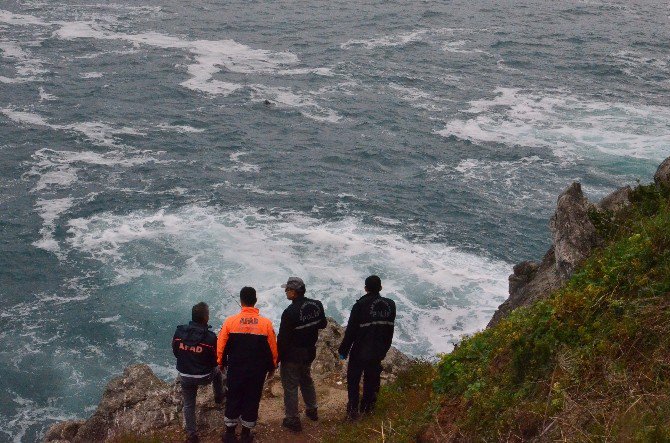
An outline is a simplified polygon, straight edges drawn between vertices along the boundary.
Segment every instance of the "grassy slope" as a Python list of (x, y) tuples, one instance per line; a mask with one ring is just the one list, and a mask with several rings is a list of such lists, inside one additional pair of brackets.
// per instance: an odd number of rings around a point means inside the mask
[(407, 375), (383, 390), (378, 410), (374, 416), (354, 425), (344, 425), (331, 441), (415, 441), (427, 424), (433, 421), (433, 435), (440, 441), (518, 441), (531, 439), (577, 441), (670, 441), (670, 218), (669, 191), (641, 185), (634, 190), (632, 207), (617, 215), (593, 213), (592, 220), (605, 241), (561, 290), (548, 299), (516, 311), (496, 326), (465, 339), (453, 353), (443, 356), (436, 368), (419, 364)]

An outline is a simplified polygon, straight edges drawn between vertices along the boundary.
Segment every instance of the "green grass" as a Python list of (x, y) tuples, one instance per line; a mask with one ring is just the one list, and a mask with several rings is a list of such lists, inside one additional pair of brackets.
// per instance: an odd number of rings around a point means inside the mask
[(637, 186), (632, 195), (633, 206), (619, 214), (592, 212), (591, 217), (605, 245), (597, 249), (565, 286), (551, 297), (528, 308), (518, 309), (496, 326), (464, 340), (454, 352), (442, 357), (434, 388), (457, 406), (445, 424), (453, 434), (464, 440), (495, 441), (502, 439), (523, 440), (537, 437), (583, 441), (623, 440), (654, 441), (670, 440), (670, 209), (667, 191), (651, 186)]
[(412, 364), (408, 370), (400, 374), (397, 380), (383, 387), (380, 392), (376, 409), (373, 414), (353, 423), (345, 423), (337, 427), (334, 434), (325, 437), (324, 442), (413, 442), (430, 421), (441, 405), (441, 397), (433, 390), (433, 384), (436, 374), (436, 367), (431, 363), (419, 361)]

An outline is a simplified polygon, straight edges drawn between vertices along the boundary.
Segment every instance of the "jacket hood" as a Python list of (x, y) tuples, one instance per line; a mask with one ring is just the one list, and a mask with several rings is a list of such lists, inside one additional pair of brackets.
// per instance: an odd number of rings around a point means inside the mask
[(186, 344), (191, 345), (195, 345), (205, 340), (206, 336), (209, 331), (210, 327), (209, 325), (203, 325), (192, 321), (188, 323), (190, 324), (184, 326), (185, 336), (183, 340)]

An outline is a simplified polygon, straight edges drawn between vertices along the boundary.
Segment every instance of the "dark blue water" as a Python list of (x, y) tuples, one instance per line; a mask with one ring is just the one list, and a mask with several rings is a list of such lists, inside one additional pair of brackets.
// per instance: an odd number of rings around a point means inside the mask
[(0, 274), (0, 441), (35, 441), (54, 420), (86, 416), (97, 403), (107, 380), (131, 362), (149, 362), (160, 377), (174, 376), (168, 344), (175, 325), (188, 320), (189, 306), (202, 299), (213, 305), (215, 328), (236, 307), (230, 295), (249, 283), (259, 289), (261, 310), (276, 322), (286, 302), (279, 286), (291, 274), (306, 279), (309, 295), (322, 299), (330, 315), (343, 322), (367, 275), (380, 274), (386, 293), (397, 300), (401, 317), (395, 344), (409, 354), (425, 356), (448, 351), (461, 335), (481, 328), (505, 296), (512, 263), (541, 256), (549, 245), (548, 222), (558, 192), (577, 179), (594, 201), (621, 184), (649, 180), (657, 164), (670, 154), (670, 30), (667, 3), (635, 1), (512, 2), (500, 5), (489, 2), (175, 2), (48, 2), (4, 0), (0, 5), (0, 223), (2, 238)]

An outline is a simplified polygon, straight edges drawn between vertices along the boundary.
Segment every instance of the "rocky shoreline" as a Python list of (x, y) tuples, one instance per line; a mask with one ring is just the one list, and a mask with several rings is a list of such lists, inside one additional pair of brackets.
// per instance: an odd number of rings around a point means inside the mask
[[(552, 239), (552, 245), (541, 261), (524, 261), (514, 266), (513, 273), (509, 278), (509, 297), (494, 314), (487, 327), (492, 327), (518, 307), (531, 305), (536, 301), (547, 297), (566, 282), (579, 264), (591, 254), (592, 249), (602, 243), (589, 214), (593, 211), (609, 217), (614, 217), (620, 211), (630, 205), (632, 188), (628, 186), (617, 189), (597, 203), (592, 203), (584, 196), (580, 183), (574, 182), (558, 196), (556, 210), (549, 223)], [(670, 156), (658, 166), (653, 181), (659, 186), (670, 187)]]
[[(127, 437), (152, 437), (162, 441), (178, 441), (183, 438), (180, 389), (176, 380), (171, 383), (160, 380), (146, 364), (127, 367), (123, 374), (110, 381), (95, 412), (86, 420), (60, 422), (53, 425), (45, 435), (45, 442), (72, 443), (119, 441)], [(602, 241), (590, 215), (594, 211), (604, 216), (612, 217), (631, 204), (631, 186), (619, 188), (596, 204), (590, 203), (583, 193), (580, 184), (575, 182), (558, 196), (556, 210), (549, 223), (553, 243), (541, 261), (525, 261), (515, 265), (509, 279), (509, 297), (496, 311), (487, 327), (492, 327), (518, 307), (530, 305), (536, 301), (547, 297), (564, 284), (578, 267)], [(322, 405), (325, 413), (322, 422), (341, 420), (346, 400), (346, 363), (339, 360), (336, 350), (345, 330), (333, 320), (329, 318), (327, 328), (321, 332), (317, 348), (317, 356), (313, 366), (313, 374)], [(267, 384), (261, 404), (261, 417), (258, 428), (259, 441), (314, 441), (303, 436), (283, 435), (280, 423), (283, 413), (281, 385), (277, 376)], [(205, 386), (198, 396), (198, 427), (205, 441), (218, 441), (218, 434), (224, 426), (222, 408), (214, 403), (212, 391)], [(384, 383), (394, 380), (400, 372), (408, 368), (412, 360), (393, 347), (384, 362)], [(670, 156), (658, 168), (653, 181), (659, 186), (670, 187)], [(430, 428), (425, 435), (426, 441), (440, 441), (433, 438)]]
[[(87, 420), (66, 421), (54, 424), (45, 435), (44, 441), (55, 443), (88, 443), (120, 440), (129, 436), (157, 438), (161, 441), (179, 441), (183, 440), (182, 427), (182, 404), (181, 393), (177, 379), (170, 383), (160, 380), (145, 363), (127, 367), (121, 376), (115, 377), (109, 382), (95, 411)], [(337, 416), (343, 414), (346, 397), (346, 364), (338, 358), (337, 350), (345, 329), (329, 317), (327, 327), (321, 331), (317, 347), (317, 355), (312, 367), (312, 371), (325, 419), (331, 413)], [(222, 407), (215, 404), (212, 391), (208, 386), (200, 389), (197, 401), (198, 428), (202, 441), (219, 441), (219, 434), (224, 427)], [(257, 431), (261, 434), (277, 434), (277, 424), (283, 417), (282, 388), (277, 375), (267, 384), (261, 404), (261, 415)], [(384, 361), (383, 384), (394, 380), (398, 374), (409, 366), (411, 359), (392, 347)], [(274, 442), (286, 440), (273, 438)]]

